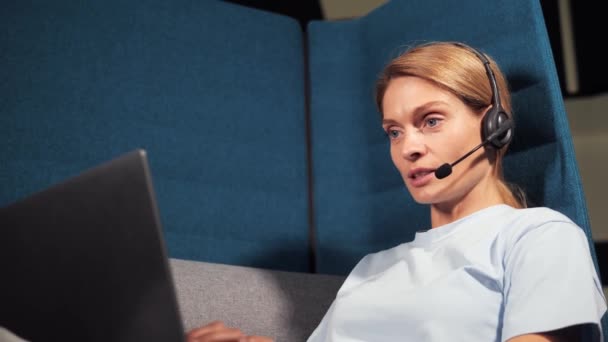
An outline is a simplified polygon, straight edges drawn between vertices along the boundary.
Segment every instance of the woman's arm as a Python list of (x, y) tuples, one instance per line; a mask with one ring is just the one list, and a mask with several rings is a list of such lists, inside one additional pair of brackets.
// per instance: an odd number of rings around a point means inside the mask
[(528, 334), (517, 336), (508, 340), (508, 342), (571, 342), (575, 342), (580, 341), (580, 326), (574, 326), (549, 332), (534, 334)]

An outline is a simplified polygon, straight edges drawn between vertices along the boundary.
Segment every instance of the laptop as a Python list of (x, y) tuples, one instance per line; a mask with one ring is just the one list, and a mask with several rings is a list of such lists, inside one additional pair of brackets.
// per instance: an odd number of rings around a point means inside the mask
[(184, 332), (166, 249), (146, 153), (144, 149), (137, 149), (99, 165), (61, 183), (0, 209), (0, 326), (27, 341), (163, 341), (185, 341)]

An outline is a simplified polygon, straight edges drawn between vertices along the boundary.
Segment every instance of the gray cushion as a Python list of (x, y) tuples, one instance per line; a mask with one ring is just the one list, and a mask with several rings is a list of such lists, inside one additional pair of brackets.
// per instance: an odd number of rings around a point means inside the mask
[(329, 307), (344, 279), (342, 276), (289, 272), (230, 265), (175, 259), (170, 259), (170, 265), (172, 270), (185, 329), (189, 330), (215, 320), (222, 320), (228, 325), (237, 327), (246, 333), (273, 337), (277, 341), (305, 341), (318, 324)]

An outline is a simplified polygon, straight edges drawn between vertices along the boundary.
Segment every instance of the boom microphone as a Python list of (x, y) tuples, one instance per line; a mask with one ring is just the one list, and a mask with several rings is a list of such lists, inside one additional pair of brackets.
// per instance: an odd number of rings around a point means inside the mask
[(499, 128), (494, 133), (489, 136), (480, 144), (474, 148), (457, 160), (451, 164), (445, 163), (435, 170), (435, 175), (438, 179), (442, 179), (448, 176), (452, 173), (452, 167), (459, 163), (466, 158), (472, 154), (480, 148), (488, 144), (490, 141), (503, 134), (513, 127), (513, 123), (512, 120), (507, 120), (502, 122)]

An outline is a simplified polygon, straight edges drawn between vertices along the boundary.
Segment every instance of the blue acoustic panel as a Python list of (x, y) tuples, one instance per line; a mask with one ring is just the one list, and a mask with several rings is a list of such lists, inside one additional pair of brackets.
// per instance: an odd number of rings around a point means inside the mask
[(376, 78), (385, 64), (412, 44), (438, 40), (462, 41), (478, 48), (495, 58), (507, 75), (513, 94), (516, 135), (505, 161), (505, 173), (507, 180), (518, 184), (524, 188), (534, 204), (547, 206), (561, 211), (583, 227), (592, 243), (583, 191), (576, 162), (569, 128), (540, 4), (535, 1), (520, 0), (502, 3), (479, 0), (448, 2), (437, 0), (418, 2), (393, 0), (363, 18), (337, 22), (314, 21), (308, 26), (309, 37), (311, 92), (311, 114), (315, 220), (318, 272), (346, 274), (365, 254), (394, 246), (412, 239), (417, 230), (430, 228), (429, 211), (412, 200), (390, 158), (388, 142), (382, 131), (379, 116), (374, 104), (374, 87)]
[(309, 270), (308, 219), (303, 47), (302, 31), (298, 22), (290, 18), (219, 1), (128, 1), (111, 0), (90, 2), (58, 1), (19, 1), (4, 5), (0, 15), (0, 137), (0, 205), (5, 205), (134, 148), (145, 148), (148, 153), (169, 251), (172, 257), (289, 270)]

